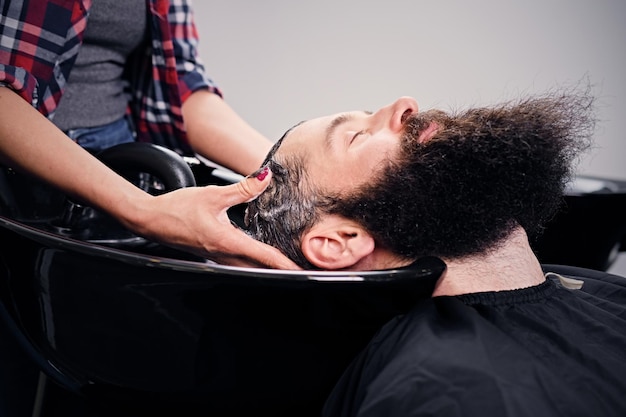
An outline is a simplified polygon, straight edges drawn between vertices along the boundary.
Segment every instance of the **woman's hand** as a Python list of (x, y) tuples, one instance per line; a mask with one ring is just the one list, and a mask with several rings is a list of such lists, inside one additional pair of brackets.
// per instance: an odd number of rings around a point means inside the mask
[(206, 257), (222, 264), (237, 266), (264, 267), (283, 269), (301, 269), (277, 249), (255, 240), (231, 224), (226, 211), (232, 206), (249, 201), (259, 195), (269, 184), (272, 174), (267, 168), (255, 177), (247, 177), (238, 183), (226, 186), (212, 186), (183, 188), (156, 197), (150, 196), (151, 201), (143, 203), (126, 226), (145, 237)]

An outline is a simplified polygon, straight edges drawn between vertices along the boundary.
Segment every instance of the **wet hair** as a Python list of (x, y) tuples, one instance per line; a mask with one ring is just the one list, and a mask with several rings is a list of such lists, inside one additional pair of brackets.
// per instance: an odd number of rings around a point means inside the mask
[(313, 185), (306, 174), (306, 153), (278, 157), (276, 153), (280, 146), (291, 130), (300, 124), (299, 123), (287, 131), (273, 146), (262, 165), (268, 165), (272, 172), (272, 182), (260, 196), (248, 204), (245, 217), (246, 231), (256, 239), (278, 248), (298, 265), (306, 269), (317, 269), (304, 256), (300, 249), (300, 240), (302, 235), (317, 222), (322, 213), (317, 207), (318, 198), (321, 194)]
[[(249, 204), (247, 221), (253, 236), (280, 249), (303, 268), (314, 268), (300, 252), (300, 238), (323, 214), (337, 214), (358, 222), (374, 236), (377, 244), (404, 258), (413, 259), (428, 255), (446, 258), (459, 258), (484, 252), (494, 248), (518, 226), (523, 227), (531, 238), (537, 236), (561, 204), (563, 189), (573, 173), (574, 163), (581, 152), (589, 147), (594, 125), (592, 110), (593, 99), (587, 90), (583, 92), (554, 91), (542, 96), (529, 97), (495, 106), (448, 113), (432, 111), (412, 116), (407, 121), (398, 154), (375, 171), (377, 180), (340, 195), (325, 192), (322, 186), (314, 184), (306, 175), (306, 154), (284, 156), (272, 154), (268, 160), (274, 174), (273, 184), (255, 201)], [(439, 126), (436, 135), (424, 145), (417, 142), (420, 133), (433, 122)]]

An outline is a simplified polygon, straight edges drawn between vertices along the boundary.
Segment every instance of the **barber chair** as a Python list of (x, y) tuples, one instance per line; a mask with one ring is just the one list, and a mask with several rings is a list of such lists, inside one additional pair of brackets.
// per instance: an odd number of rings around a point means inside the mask
[(566, 189), (562, 205), (558, 213), (547, 225), (543, 235), (532, 244), (541, 263), (568, 265), (603, 271), (609, 269), (620, 253), (626, 251), (626, 180), (617, 180), (588, 176), (579, 176), (572, 181)]
[[(363, 272), (288, 271), (220, 266), (193, 255), (169, 248), (133, 235), (107, 216), (40, 183), (6, 168), (0, 176), (0, 205), (0, 317), (43, 373), (33, 416), (47, 416), (57, 413), (48, 407), (59, 394), (83, 403), (91, 415), (104, 416), (286, 415), (297, 416), (318, 415), (325, 398), (345, 367), (384, 322), (410, 308), (416, 300), (429, 295), (445, 266), (439, 260), (428, 258), (408, 268)], [(188, 185), (230, 182), (211, 168), (150, 144), (123, 145), (98, 156), (147, 192), (156, 193)], [(241, 207), (233, 208), (232, 219), (241, 218)]]

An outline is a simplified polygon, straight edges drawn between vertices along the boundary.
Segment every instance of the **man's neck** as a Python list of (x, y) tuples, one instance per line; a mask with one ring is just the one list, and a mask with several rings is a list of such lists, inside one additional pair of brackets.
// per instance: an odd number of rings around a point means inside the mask
[(447, 270), (439, 280), (434, 291), (433, 296), (455, 295), (482, 292), (511, 290), (530, 287), (542, 283), (545, 279), (539, 261), (533, 253), (524, 230), (520, 227), (514, 230), (512, 234), (497, 248), (486, 253), (458, 259), (444, 259), (447, 265)]

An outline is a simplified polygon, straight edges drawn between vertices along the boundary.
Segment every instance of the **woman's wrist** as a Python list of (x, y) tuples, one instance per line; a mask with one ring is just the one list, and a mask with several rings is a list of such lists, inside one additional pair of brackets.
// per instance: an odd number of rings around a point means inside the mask
[(153, 215), (151, 209), (154, 202), (154, 197), (129, 183), (134, 189), (127, 193), (121, 193), (118, 198), (102, 208), (107, 211), (127, 228), (140, 235), (148, 237), (153, 234), (150, 232)]

